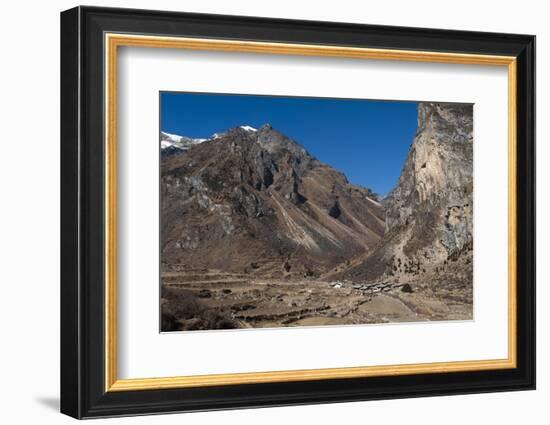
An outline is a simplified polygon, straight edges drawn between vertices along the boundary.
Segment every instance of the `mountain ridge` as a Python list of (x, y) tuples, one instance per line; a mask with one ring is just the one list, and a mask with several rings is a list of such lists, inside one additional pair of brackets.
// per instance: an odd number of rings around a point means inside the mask
[[(204, 264), (210, 267), (244, 268), (252, 263), (259, 253), (268, 258), (279, 257), (283, 271), (269, 270), (273, 275), (291, 274), (295, 265), (299, 273), (314, 274), (356, 253), (364, 251), (379, 238), (384, 228), (382, 207), (369, 191), (349, 183), (345, 175), (316, 159), (301, 145), (266, 124), (254, 130), (241, 126), (230, 129), (221, 136), (193, 146), (182, 155), (176, 155), (162, 161), (163, 199), (168, 199), (163, 210), (163, 241), (170, 241), (163, 248), (163, 258), (172, 263), (195, 257), (195, 264)], [(220, 233), (210, 230), (210, 234), (191, 236), (184, 226), (172, 225), (179, 215), (193, 216), (197, 222), (208, 220)], [(209, 249), (218, 250), (219, 244), (226, 245), (231, 261), (204, 261), (207, 256), (217, 255), (198, 247), (209, 245), (208, 240), (213, 244)], [(176, 235), (183, 233), (188, 240), (182, 242)], [(256, 247), (252, 253), (247, 250), (250, 245)], [(198, 209), (209, 213), (202, 217)]]
[[(471, 282), (472, 242), (472, 156), (473, 122), (471, 105), (420, 102), (418, 106), (418, 127), (396, 185), (382, 200), (368, 189), (351, 184), (343, 173), (321, 162), (299, 144), (266, 124), (257, 129), (247, 126), (238, 126), (189, 147), (185, 152), (200, 164), (198, 177), (195, 167), (189, 168), (189, 157), (181, 155), (163, 161), (163, 178), (170, 180), (174, 170), (182, 166), (195, 180), (194, 190), (201, 194), (204, 205), (209, 194), (219, 195), (224, 183), (216, 178), (236, 170), (240, 173), (230, 182), (232, 193), (215, 206), (228, 230), (240, 213), (255, 221), (267, 216), (277, 219), (268, 222), (263, 232), (250, 222), (242, 224), (247, 231), (262, 234), (269, 249), (253, 240), (242, 243), (255, 247), (253, 253), (240, 246), (227, 246), (228, 251), (234, 249), (247, 260), (235, 263), (255, 263), (254, 256), (266, 256), (283, 264), (283, 275), (289, 275), (287, 268), (328, 279), (348, 279), (354, 281), (395, 281), (416, 282), (422, 280)], [(216, 267), (228, 267), (229, 262), (213, 262)], [(266, 230), (276, 236), (274, 240), (269, 240)], [(185, 256), (166, 256), (172, 260)], [(279, 259), (275, 253), (282, 251)]]

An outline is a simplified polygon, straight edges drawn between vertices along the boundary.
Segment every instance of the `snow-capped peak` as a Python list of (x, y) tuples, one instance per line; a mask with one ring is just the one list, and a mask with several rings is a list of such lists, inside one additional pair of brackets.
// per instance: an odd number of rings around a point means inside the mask
[(246, 125), (242, 125), (244, 126), (240, 126), (240, 128), (246, 131), (251, 132), (256, 132), (257, 130), (256, 128)]
[[(212, 134), (209, 138), (192, 138), (188, 137), (161, 131), (160, 136), (161, 150), (167, 155), (171, 155), (175, 153), (188, 151), (193, 146), (204, 142), (218, 139), (226, 135), (226, 132)], [(248, 132), (253, 133), (259, 131), (255, 128), (248, 125), (244, 125), (239, 127)]]
[(165, 132), (161, 132), (160, 136), (161, 150), (166, 154), (171, 154), (179, 152), (184, 152), (188, 150), (191, 146), (196, 145), (202, 143), (208, 139), (201, 138), (191, 138)]
[(226, 134), (224, 133), (215, 133), (210, 136), (210, 140), (214, 140), (222, 137)]
[(180, 141), (184, 138), (183, 137), (178, 135), (165, 132), (161, 132), (161, 135), (165, 142), (167, 140), (173, 142), (182, 142)]

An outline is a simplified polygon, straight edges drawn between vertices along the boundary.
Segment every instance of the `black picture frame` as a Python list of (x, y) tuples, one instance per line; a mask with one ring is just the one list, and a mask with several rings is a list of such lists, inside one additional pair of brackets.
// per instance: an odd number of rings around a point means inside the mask
[[(83, 418), (305, 404), (535, 389), (535, 37), (530, 35), (504, 34), (321, 22), (91, 7), (77, 7), (61, 13), (61, 356), (61, 412), (76, 418)], [(287, 43), (305, 43), (322, 45), (514, 56), (517, 62), (517, 366), (512, 369), (288, 382), (111, 392), (105, 392), (104, 289), (104, 145), (104, 32), (131, 33)]]

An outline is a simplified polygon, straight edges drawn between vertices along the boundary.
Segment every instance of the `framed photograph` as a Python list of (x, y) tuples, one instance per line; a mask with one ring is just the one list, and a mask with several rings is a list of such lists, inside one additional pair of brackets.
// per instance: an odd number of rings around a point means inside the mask
[(61, 191), (62, 195), (61, 362), (61, 412), (79, 418), (534, 389), (535, 385), (535, 61), (535, 36), (119, 9), (79, 7), (61, 13)]

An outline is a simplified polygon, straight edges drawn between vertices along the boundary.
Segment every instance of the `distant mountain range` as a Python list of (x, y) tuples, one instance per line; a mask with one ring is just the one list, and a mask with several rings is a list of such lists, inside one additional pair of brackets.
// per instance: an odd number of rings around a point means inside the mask
[(244, 125), (201, 139), (161, 133), (161, 258), (163, 270), (179, 269), (216, 269), (269, 277), (347, 279), (354, 281), (394, 280), (415, 282), (437, 277), (457, 285), (472, 284), (472, 105), (420, 103), (418, 109), (418, 127), (397, 185), (383, 201), (370, 190), (350, 183), (343, 173), (316, 159), (299, 144), (267, 124), (257, 129)]

